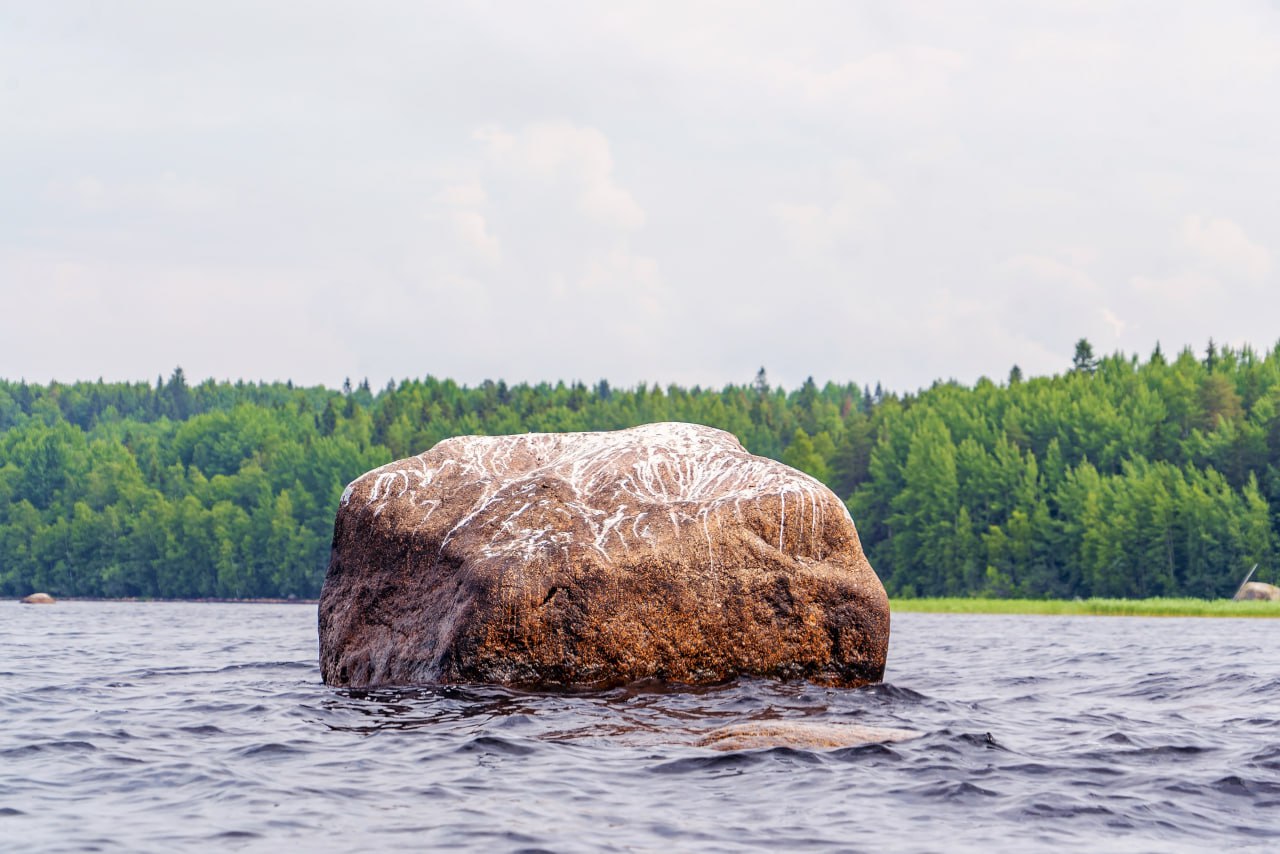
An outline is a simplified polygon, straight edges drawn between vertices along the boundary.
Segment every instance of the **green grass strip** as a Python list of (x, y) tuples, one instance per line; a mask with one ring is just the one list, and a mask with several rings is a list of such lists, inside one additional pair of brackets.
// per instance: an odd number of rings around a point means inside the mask
[(1256, 601), (1207, 600), (1187, 598), (1114, 599), (1091, 598), (1084, 600), (1047, 600), (956, 598), (891, 598), (891, 610), (899, 612), (951, 613), (1134, 616), (1222, 617), (1251, 617), (1255, 618), (1280, 617), (1280, 602)]

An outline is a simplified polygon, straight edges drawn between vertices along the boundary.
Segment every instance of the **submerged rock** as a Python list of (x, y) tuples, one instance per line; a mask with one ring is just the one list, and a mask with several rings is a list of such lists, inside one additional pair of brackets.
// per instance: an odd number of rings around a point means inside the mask
[(1280, 601), (1280, 588), (1274, 585), (1258, 582), (1246, 582), (1232, 599), (1236, 601), (1257, 600), (1270, 601)]
[(786, 747), (801, 749), (833, 749), (875, 743), (895, 743), (920, 737), (921, 732), (908, 729), (874, 727), (856, 724), (813, 722), (798, 720), (772, 720), (725, 726), (715, 730), (698, 740), (699, 746), (726, 751), (747, 750)]
[(889, 635), (889, 607), (884, 590), (862, 551), (856, 531), (843, 503), (821, 483), (780, 463), (748, 454), (731, 434), (699, 425), (665, 423), (612, 432), (453, 438), (420, 455), (368, 472), (345, 490), (336, 519), (332, 555), (319, 606), (320, 665), (326, 684), (356, 687), (474, 681), (528, 687), (604, 686), (653, 677), (698, 685), (744, 675), (806, 679), (833, 685), (855, 686), (882, 678)]
[(55, 598), (48, 594), (43, 592), (38, 592), (29, 595), (20, 600), (22, 604), (52, 604), (56, 603)]

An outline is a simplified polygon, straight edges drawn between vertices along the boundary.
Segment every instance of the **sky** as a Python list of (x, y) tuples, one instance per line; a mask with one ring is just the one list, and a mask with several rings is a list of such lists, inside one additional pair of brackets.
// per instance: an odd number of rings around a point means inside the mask
[(1280, 338), (1280, 2), (786, 2), (435, 3), (407, 2), (0, 2), (0, 378), (148, 380), (182, 366), (188, 378), (283, 380), (336, 387), (345, 379), (437, 378), (719, 385), (750, 382), (763, 365), (773, 383), (795, 388), (807, 377), (908, 391), (941, 381), (1061, 373), (1083, 336), (1101, 353), (1205, 348), (1208, 340), (1269, 351)]

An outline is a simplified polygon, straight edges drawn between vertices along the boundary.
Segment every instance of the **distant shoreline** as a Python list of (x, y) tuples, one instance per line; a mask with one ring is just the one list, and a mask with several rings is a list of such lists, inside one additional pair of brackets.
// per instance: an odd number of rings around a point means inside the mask
[[(966, 598), (960, 597), (930, 597), (926, 598), (895, 598), (890, 601), (891, 612), (911, 613), (1019, 615), (1188, 617), (1280, 618), (1280, 602), (1257, 601), (1209, 600), (1185, 598), (1051, 600)], [(111, 598), (99, 597), (58, 597), (57, 602), (240, 604), (287, 605), (318, 605), (319, 599), (253, 598), (176, 598), (132, 597)]]
[(1258, 601), (1209, 600), (1185, 598), (1048, 600), (936, 597), (932, 598), (897, 598), (890, 601), (891, 612), (975, 614), (1016, 614), (1039, 615), (1261, 618), (1280, 618), (1280, 602)]
[(169, 598), (147, 597), (68, 597), (56, 597), (56, 602), (148, 603), (191, 603), (214, 604), (281, 604), (318, 605), (318, 599), (278, 598)]

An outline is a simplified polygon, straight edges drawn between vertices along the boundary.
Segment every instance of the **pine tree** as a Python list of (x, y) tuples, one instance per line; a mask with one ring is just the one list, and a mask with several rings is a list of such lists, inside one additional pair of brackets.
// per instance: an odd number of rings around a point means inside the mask
[(164, 389), (164, 396), (166, 401), (168, 414), (176, 420), (185, 420), (191, 413), (191, 397), (183, 369), (180, 367), (176, 367)]
[(334, 398), (330, 398), (326, 403), (326, 405), (319, 419), (319, 428), (322, 436), (332, 436), (337, 426), (338, 417), (338, 413)]
[(1098, 360), (1094, 355), (1091, 343), (1086, 338), (1081, 338), (1076, 344), (1072, 364), (1072, 370), (1078, 373), (1092, 374), (1097, 370)]
[(770, 390), (770, 386), (765, 368), (761, 366), (756, 375), (753, 384), (753, 388), (757, 396), (763, 397), (769, 394)]

